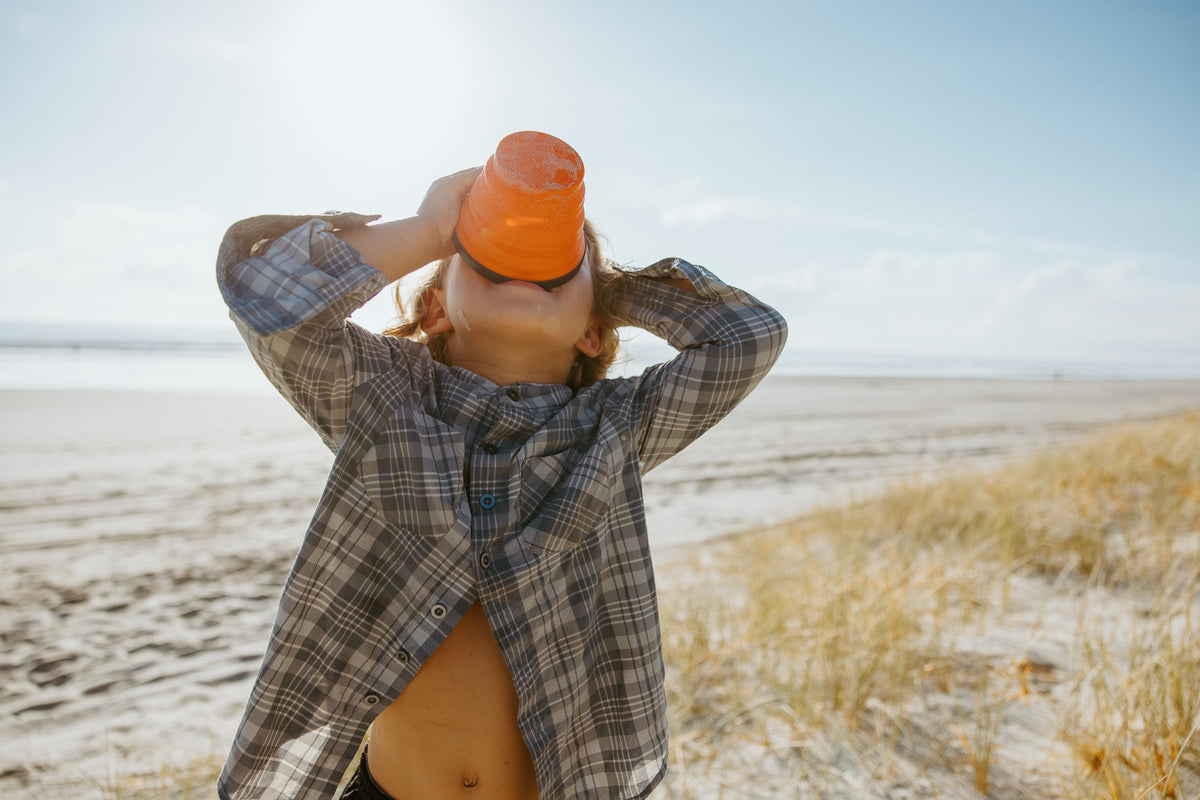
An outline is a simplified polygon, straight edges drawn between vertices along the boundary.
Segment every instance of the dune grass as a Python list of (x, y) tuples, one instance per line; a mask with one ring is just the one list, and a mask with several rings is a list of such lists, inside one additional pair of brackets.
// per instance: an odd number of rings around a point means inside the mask
[(45, 781), (46, 797), (93, 798), (97, 800), (209, 800), (216, 795), (216, 779), (224, 759), (214, 754), (172, 764), (162, 764), (152, 770), (132, 770), (123, 760), (115, 760), (107, 775), (82, 775), (65, 778), (59, 775)]
[[(1200, 795), (1200, 412), (1174, 418), (1129, 426), (992, 472), (903, 485), (858, 503), (820, 511), (775, 529), (734, 537), (674, 560), (659, 571), (672, 742), (670, 772), (656, 798), (1028, 798), (1172, 800)], [(92, 784), (104, 800), (210, 797), (219, 762), (210, 761)]]
[(1200, 493), (1200, 413), (1124, 428), (993, 472), (904, 485), (860, 503), (822, 511), (778, 529), (733, 539), (668, 569), (662, 593), (674, 767), (663, 794), (675, 797), (841, 797), (1190, 798), (1200, 796)]

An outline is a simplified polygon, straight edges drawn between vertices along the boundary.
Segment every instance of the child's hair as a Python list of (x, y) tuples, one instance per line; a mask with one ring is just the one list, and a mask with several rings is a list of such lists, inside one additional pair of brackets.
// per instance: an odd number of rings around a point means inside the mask
[[(601, 350), (594, 358), (579, 353), (566, 383), (569, 388), (577, 391), (604, 378), (618, 355), (619, 341), (616, 330), (620, 324), (614, 312), (614, 300), (619, 274), (608, 263), (602, 253), (599, 235), (590, 220), (584, 220), (584, 232), (586, 249), (585, 258), (593, 280), (594, 313), (601, 327)], [(445, 273), (452, 259), (446, 258), (438, 262), (429, 278), (412, 294), (411, 309), (406, 311), (406, 303), (399, 284), (395, 290), (395, 301), (399, 319), (396, 323), (384, 330), (384, 334), (412, 339), (426, 344), (435, 360), (445, 364), (447, 359), (445, 334), (426, 335), (422, 327), (429, 311), (425, 298), (430, 290), (443, 287)]]

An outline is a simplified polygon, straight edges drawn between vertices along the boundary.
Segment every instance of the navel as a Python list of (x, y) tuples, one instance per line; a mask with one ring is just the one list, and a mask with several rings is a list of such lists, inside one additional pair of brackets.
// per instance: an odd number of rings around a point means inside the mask
[(462, 784), (464, 788), (471, 789), (475, 788), (478, 784), (478, 776), (473, 773), (464, 773), (462, 777)]

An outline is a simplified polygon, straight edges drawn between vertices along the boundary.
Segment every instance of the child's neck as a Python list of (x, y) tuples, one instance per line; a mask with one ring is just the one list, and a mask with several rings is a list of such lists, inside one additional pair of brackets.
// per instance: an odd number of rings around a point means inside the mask
[(481, 376), (501, 387), (517, 383), (567, 384), (578, 353), (575, 349), (560, 353), (536, 353), (525, 349), (469, 347), (452, 335), (447, 344), (446, 356), (449, 365), (461, 367)]

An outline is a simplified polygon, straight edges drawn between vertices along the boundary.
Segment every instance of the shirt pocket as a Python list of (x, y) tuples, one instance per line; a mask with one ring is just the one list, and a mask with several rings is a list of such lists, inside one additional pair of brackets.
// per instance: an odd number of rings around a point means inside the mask
[(416, 532), (425, 537), (440, 537), (455, 524), (459, 505), (465, 502), (463, 479), (463, 446), (458, 435), (449, 427), (429, 417), (399, 420), (375, 439), (361, 460), (360, 472), (363, 483), (373, 503), (386, 521), (400, 528)]
[(519, 508), (521, 541), (537, 552), (564, 552), (573, 550), (604, 525), (616, 494), (616, 478), (609, 449), (599, 442), (589, 442), (552, 453), (527, 454), (520, 462), (521, 482)]

